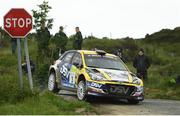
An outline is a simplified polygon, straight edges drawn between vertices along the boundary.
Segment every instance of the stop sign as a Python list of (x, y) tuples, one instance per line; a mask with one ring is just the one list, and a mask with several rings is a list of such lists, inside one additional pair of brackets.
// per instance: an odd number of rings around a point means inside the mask
[(21, 8), (12, 8), (4, 17), (4, 28), (7, 33), (13, 38), (24, 38), (29, 32), (32, 28), (32, 17), (25, 9)]

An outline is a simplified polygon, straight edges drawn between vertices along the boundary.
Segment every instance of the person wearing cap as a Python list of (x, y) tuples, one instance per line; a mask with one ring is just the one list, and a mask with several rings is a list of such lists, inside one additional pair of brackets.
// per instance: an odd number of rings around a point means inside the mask
[(150, 62), (148, 58), (144, 53), (144, 50), (142, 49), (140, 49), (137, 56), (134, 58), (133, 65), (135, 69), (136, 67), (137, 72), (137, 76), (142, 79), (146, 81), (148, 80), (147, 73), (147, 71), (150, 66)]
[(82, 46), (83, 38), (81, 33), (79, 27), (77, 27), (75, 28), (76, 34), (75, 35), (74, 46), (73, 44), (74, 48), (74, 49), (81, 50)]

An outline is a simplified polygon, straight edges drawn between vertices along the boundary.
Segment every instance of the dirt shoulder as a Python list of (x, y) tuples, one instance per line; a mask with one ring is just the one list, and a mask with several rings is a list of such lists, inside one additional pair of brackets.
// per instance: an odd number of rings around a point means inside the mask
[[(95, 109), (99, 114), (102, 114), (107, 115), (105, 114), (112, 115), (150, 115), (148, 114), (155, 115), (180, 115), (180, 101), (172, 100), (153, 99), (146, 99), (142, 102), (136, 105), (129, 104), (126, 100), (116, 100), (108, 98), (92, 98), (89, 102)], [(66, 99), (71, 100), (77, 100), (76, 95), (76, 94), (71, 92), (65, 91), (61, 91), (59, 95)]]

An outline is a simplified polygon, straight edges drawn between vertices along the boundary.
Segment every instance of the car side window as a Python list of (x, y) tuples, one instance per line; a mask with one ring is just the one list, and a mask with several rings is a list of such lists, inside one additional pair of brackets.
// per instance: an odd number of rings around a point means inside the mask
[(72, 58), (74, 54), (73, 52), (69, 52), (71, 53), (67, 53), (62, 59), (62, 61), (66, 63), (70, 63)]
[(72, 64), (76, 66), (81, 66), (82, 64), (82, 59), (81, 54), (77, 53), (76, 53), (74, 57), (73, 56)]

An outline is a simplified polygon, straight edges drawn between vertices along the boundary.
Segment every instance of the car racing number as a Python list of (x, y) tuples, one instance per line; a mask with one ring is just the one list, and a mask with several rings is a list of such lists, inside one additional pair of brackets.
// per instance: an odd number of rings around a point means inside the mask
[[(74, 84), (75, 84), (75, 73), (70, 71), (70, 70), (69, 71), (65, 64), (64, 65), (62, 65), (62, 67), (60, 68), (60, 72), (63, 78), (61, 78), (63, 80), (62, 84), (65, 86), (68, 86), (68, 87), (74, 87)], [(66, 81), (64, 81), (65, 79)], [(64, 79), (63, 78), (64, 78)]]
[(64, 64), (60, 69), (60, 73), (65, 77), (67, 77), (68, 73), (68, 70), (65, 66)]

